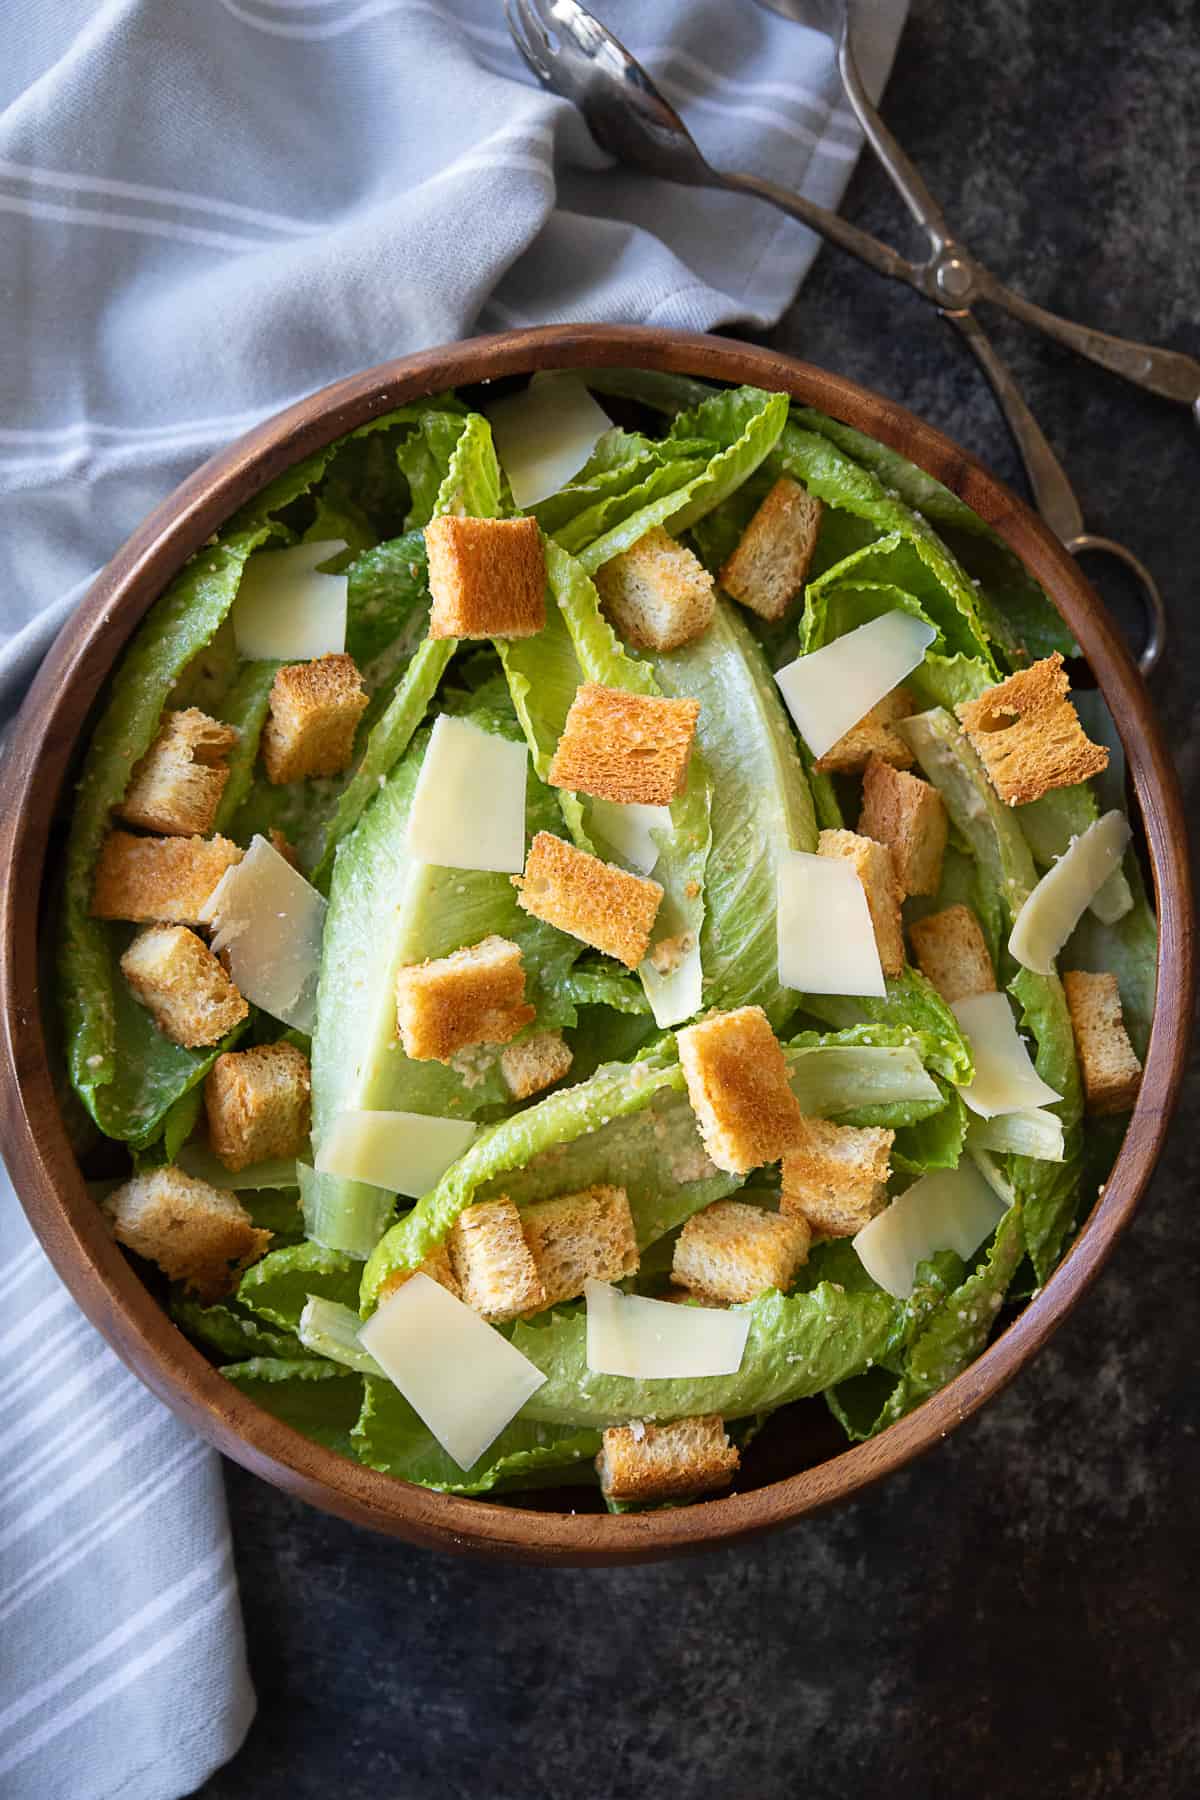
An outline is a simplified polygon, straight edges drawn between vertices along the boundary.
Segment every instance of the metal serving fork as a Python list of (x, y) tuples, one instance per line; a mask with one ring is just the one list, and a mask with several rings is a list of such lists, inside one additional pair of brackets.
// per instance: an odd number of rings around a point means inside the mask
[(787, 189), (749, 174), (714, 170), (679, 117), (638, 62), (600, 22), (575, 0), (504, 0), (509, 27), (519, 50), (541, 85), (578, 105), (596, 142), (617, 159), (661, 178), (687, 185), (747, 192), (796, 218), (877, 271), (914, 288), (956, 327), (980, 362), (1020, 449), (1039, 511), (1069, 550), (1099, 550), (1117, 557), (1135, 574), (1143, 593), (1149, 628), (1139, 665), (1147, 674), (1159, 659), (1165, 642), (1165, 610), (1155, 580), (1137, 557), (1123, 545), (1084, 532), (1081, 510), (1067, 477), (1010, 374), (971, 310), (974, 300), (985, 298), (1047, 335), (1140, 386), (1191, 407), (1200, 425), (1200, 363), (1178, 352), (1130, 342), (1059, 317), (1016, 295), (982, 266), (955, 236), (921, 177), (882, 122), (862, 85), (850, 46), (845, 0), (759, 0), (760, 4), (794, 21), (819, 24), (834, 38), (842, 80), (865, 135), (931, 246), (927, 261), (916, 264), (836, 214)]

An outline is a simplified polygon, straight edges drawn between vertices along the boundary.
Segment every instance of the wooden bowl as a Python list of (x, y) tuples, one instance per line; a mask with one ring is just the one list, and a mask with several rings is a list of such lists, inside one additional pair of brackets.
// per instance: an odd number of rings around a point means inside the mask
[[(487, 337), (397, 360), (338, 382), (276, 416), (206, 463), (151, 515), (104, 571), (48, 656), (23, 705), (0, 782), (0, 1011), (3, 1039), (0, 1139), (15, 1185), (51, 1261), (89, 1318), (152, 1391), (220, 1450), (290, 1493), (347, 1518), (420, 1544), (539, 1563), (605, 1564), (646, 1560), (761, 1533), (858, 1492), (938, 1442), (1013, 1378), (1085, 1292), (1130, 1219), (1159, 1153), (1183, 1073), (1193, 986), (1191, 905), (1184, 813), (1172, 761), (1146, 688), (1078, 566), (1031, 511), (966, 452), (898, 406), (845, 380), (772, 352), (709, 337), (642, 329), (568, 325)], [(1157, 1005), (1140, 1098), (1106, 1188), (1060, 1269), (996, 1342), (955, 1381), (873, 1441), (833, 1454), (830, 1439), (785, 1444), (785, 1478), (676, 1510), (622, 1516), (545, 1510), (545, 1502), (513, 1505), (446, 1496), (367, 1470), (305, 1439), (241, 1395), (179, 1332), (107, 1234), (78, 1169), (56, 1100), (43, 1029), (38, 969), (39, 908), (50, 827), (98, 692), (139, 620), (182, 565), (231, 514), (284, 468), (374, 416), (428, 393), (543, 367), (633, 365), (783, 390), (886, 442), (936, 477), (996, 528), (1051, 594), (1081, 645), (1118, 722), (1143, 820), (1160, 926)]]

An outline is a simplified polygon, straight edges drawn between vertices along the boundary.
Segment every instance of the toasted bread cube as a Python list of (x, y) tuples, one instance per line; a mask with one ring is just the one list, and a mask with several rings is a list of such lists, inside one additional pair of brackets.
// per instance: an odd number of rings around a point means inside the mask
[(974, 912), (964, 904), (955, 904), (943, 910), (916, 921), (910, 926), (910, 935), (919, 968), (948, 1004), (982, 993), (995, 991), (996, 985), (992, 961), (982, 929)]
[(294, 869), (301, 873), (300, 859), (298, 850), (278, 828), (272, 827), (267, 834), (269, 843), (283, 859)]
[(942, 796), (932, 784), (891, 766), (873, 755), (866, 766), (863, 784), (863, 801), (858, 824), (858, 834), (889, 846), (901, 895), (931, 895), (938, 891), (948, 833), (948, 818)]
[(401, 968), (397, 977), (396, 992), (398, 1030), (405, 1053), (411, 1060), (449, 1062), (461, 1051), (475, 1045), (507, 1043), (536, 1018), (536, 1008), (525, 1000), (525, 975), (520, 946), (493, 933), (478, 943), (439, 958)]
[(805, 1117), (800, 1141), (782, 1159), (781, 1213), (788, 1218), (804, 1217), (812, 1230), (826, 1237), (852, 1236), (884, 1208), (894, 1132), (883, 1128), (842, 1126), (820, 1118)]
[(443, 1242), (435, 1247), (415, 1268), (398, 1270), (389, 1276), (381, 1285), (379, 1292), (379, 1303), (395, 1292), (417, 1273), (424, 1274), (444, 1287), (457, 1299), (462, 1299), (462, 1293), (453, 1268), (448, 1242)]
[(217, 1042), (248, 1016), (249, 1006), (213, 952), (195, 933), (183, 926), (153, 926), (139, 932), (120, 959), (121, 970), (139, 1002), (147, 1008), (162, 1033), (184, 1047), (197, 1048)]
[(237, 1275), (267, 1251), (272, 1233), (256, 1227), (234, 1194), (220, 1190), (172, 1165), (164, 1165), (137, 1176), (114, 1191), (101, 1204), (115, 1239), (147, 1260), (155, 1262), (171, 1280), (182, 1282), (207, 1303), (218, 1300), (230, 1291)]
[(810, 1232), (804, 1218), (786, 1217), (738, 1200), (726, 1199), (711, 1205), (688, 1219), (675, 1245), (671, 1281), (711, 1298), (732, 1302), (749, 1301), (770, 1287), (786, 1293), (809, 1252)]
[(1055, 652), (956, 708), (956, 712), (999, 797), (1011, 806), (1032, 802), (1053, 789), (1074, 785), (1102, 772), (1108, 765), (1109, 750), (1089, 741), (1068, 696), (1070, 686), (1060, 652)]
[(906, 769), (912, 767), (914, 756), (908, 745), (892, 728), (895, 722), (912, 714), (915, 702), (909, 690), (901, 686), (893, 690), (881, 700), (820, 758), (813, 765), (820, 772), (860, 773), (874, 756), (893, 768)]
[(141, 923), (159, 922), (192, 925), (202, 923), (204, 904), (227, 869), (239, 862), (245, 852), (227, 838), (140, 837), (113, 829), (102, 843), (95, 873), (91, 907), (92, 917)]
[(455, 1220), (449, 1239), (451, 1263), (463, 1301), (491, 1322), (503, 1322), (546, 1306), (546, 1294), (522, 1226), (521, 1214), (507, 1195), (466, 1208)]
[(527, 1206), (521, 1213), (524, 1234), (545, 1294), (543, 1306), (552, 1306), (580, 1295), (588, 1278), (613, 1283), (637, 1272), (640, 1260), (632, 1216), (624, 1187), (598, 1185)]
[(568, 1073), (574, 1054), (558, 1031), (547, 1031), (509, 1045), (502, 1051), (500, 1060), (501, 1074), (513, 1099), (524, 1099), (553, 1085)]
[(853, 864), (865, 892), (882, 969), (885, 976), (896, 976), (904, 969), (905, 953), (900, 904), (901, 896), (891, 851), (887, 845), (845, 830), (826, 830), (819, 832), (818, 855), (843, 858)]
[(596, 1466), (605, 1496), (617, 1502), (650, 1502), (685, 1497), (726, 1487), (739, 1467), (739, 1454), (727, 1436), (722, 1418), (712, 1415), (658, 1424), (647, 1422), (606, 1428)]
[(616, 802), (666, 806), (684, 791), (700, 705), (695, 699), (666, 699), (586, 682), (577, 689), (549, 770), (548, 780), (556, 786)]
[(806, 582), (824, 512), (822, 502), (807, 493), (801, 485), (786, 476), (777, 480), (751, 519), (736, 548), (720, 570), (720, 586), (737, 601), (772, 622), (782, 618)]
[(312, 661), (284, 666), (278, 671), (271, 690), (268, 715), (261, 737), (262, 760), (270, 783), (280, 785), (314, 777), (330, 777), (346, 769), (352, 761), (358, 720), (369, 702), (357, 667), (350, 655), (328, 654)]
[(158, 735), (148, 751), (133, 768), (124, 799), (115, 812), (123, 821), (160, 834), (203, 837), (211, 831), (229, 774), (226, 758), (239, 735), (236, 729), (212, 719), (197, 708), (165, 712)]
[(546, 568), (541, 535), (535, 518), (486, 519), (445, 515), (431, 520), (424, 531), (432, 605), (429, 627), (430, 638), (521, 638), (535, 635), (545, 627)]
[(662, 526), (655, 526), (628, 550), (601, 566), (595, 578), (604, 610), (625, 641), (637, 648), (662, 651), (673, 650), (699, 637), (711, 624), (715, 608), (715, 585), (712, 577), (691, 551), (670, 536)]
[(1136, 1101), (1143, 1072), (1124, 1025), (1117, 975), (1067, 970), (1062, 977), (1083, 1079), (1087, 1112), (1098, 1115), (1122, 1113), (1131, 1110)]
[(290, 1158), (301, 1154), (307, 1145), (310, 1126), (311, 1073), (308, 1059), (293, 1044), (279, 1043), (219, 1055), (205, 1081), (204, 1098), (211, 1149), (225, 1166), (235, 1172), (272, 1158)]
[(511, 878), (519, 891), (518, 902), (525, 911), (613, 957), (632, 970), (644, 959), (664, 890), (656, 881), (635, 876), (579, 849), (544, 831), (536, 833), (528, 852), (524, 876)]
[(747, 1006), (729, 1012), (716, 1014), (678, 1031), (677, 1042), (689, 1098), (708, 1156), (719, 1169), (742, 1174), (780, 1158), (795, 1140), (802, 1120), (800, 1105), (790, 1087), (786, 1059), (762, 1008)]

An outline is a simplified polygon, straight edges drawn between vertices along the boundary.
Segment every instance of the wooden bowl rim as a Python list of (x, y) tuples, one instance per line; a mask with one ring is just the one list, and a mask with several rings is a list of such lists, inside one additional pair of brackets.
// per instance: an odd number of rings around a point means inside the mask
[[(759, 1534), (856, 1494), (933, 1446), (1012, 1379), (1089, 1287), (1132, 1216), (1158, 1155), (1184, 1072), (1193, 988), (1193, 913), (1184, 810), (1175, 770), (1148, 691), (1077, 563), (1022, 501), (951, 440), (895, 403), (837, 375), (770, 350), (708, 336), (623, 326), (561, 325), (483, 337), (418, 353), (344, 378), (276, 415), (209, 460), (152, 513), (105, 568), (57, 640), (26, 696), (0, 775), (0, 1030), (4, 1070), (0, 1142), (31, 1223), (60, 1276), (93, 1324), (154, 1394), (224, 1453), (292, 1494), (349, 1519), (422, 1545), (538, 1563), (597, 1565), (648, 1560)], [(79, 1173), (57, 1105), (42, 1032), (36, 955), (37, 911), (20, 898), (41, 890), (50, 822), (83, 721), (129, 635), (177, 570), (241, 504), (299, 458), (408, 399), (500, 376), (588, 365), (632, 365), (783, 390), (901, 450), (993, 525), (1049, 591), (1086, 654), (1118, 723), (1146, 831), (1161, 933), (1156, 1008), (1141, 1095), (1109, 1181), (1065, 1261), (1001, 1337), (955, 1380), (879, 1437), (765, 1487), (665, 1512), (620, 1516), (550, 1513), (441, 1494), (368, 1470), (309, 1441), (240, 1394), (179, 1332), (108, 1236)]]

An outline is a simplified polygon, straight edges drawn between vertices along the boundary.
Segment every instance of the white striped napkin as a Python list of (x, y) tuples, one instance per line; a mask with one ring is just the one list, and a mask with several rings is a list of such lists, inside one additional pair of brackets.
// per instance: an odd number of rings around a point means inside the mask
[[(154, 504), (211, 451), (303, 393), (370, 363), (478, 330), (580, 318), (697, 328), (773, 322), (789, 301), (818, 247), (805, 230), (751, 200), (666, 186), (609, 166), (571, 108), (535, 88), (509, 41), (498, 0), (230, 0), (165, 8), (151, 0), (43, 0), (0, 25), (0, 254), (9, 340), (19, 319), (19, 352), (0, 358), (0, 723), (11, 713), (88, 578)], [(10, 1800), (165, 1800), (191, 1791), (239, 1745), (253, 1712), (217, 1460), (143, 1390), (80, 1316), (32, 1240), (9, 1186), (0, 1179), (0, 1791)], [(829, 42), (740, 0), (595, 0), (596, 10), (651, 70), (718, 165), (751, 170), (836, 206), (860, 143), (839, 91)], [(881, 88), (902, 22), (906, 0), (868, 0), (855, 39), (871, 87)]]

